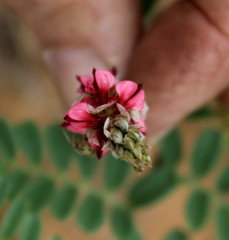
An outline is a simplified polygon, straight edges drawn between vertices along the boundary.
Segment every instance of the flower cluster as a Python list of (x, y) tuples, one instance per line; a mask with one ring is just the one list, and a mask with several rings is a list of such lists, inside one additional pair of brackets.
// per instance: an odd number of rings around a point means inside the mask
[(148, 147), (143, 141), (146, 130), (142, 113), (145, 106), (145, 99), (144, 92), (141, 85), (128, 80), (116, 82), (114, 76), (110, 71), (98, 70), (93, 69), (93, 76), (85, 75), (77, 78), (81, 85), (78, 91), (82, 97), (81, 101), (71, 106), (64, 119), (62, 127), (75, 134), (79, 134), (79, 138), (74, 142), (74, 148), (81, 153), (89, 155), (96, 153), (99, 159), (110, 149), (114, 156), (122, 159), (132, 164), (135, 170), (142, 171), (144, 166), (150, 166), (151, 164)]

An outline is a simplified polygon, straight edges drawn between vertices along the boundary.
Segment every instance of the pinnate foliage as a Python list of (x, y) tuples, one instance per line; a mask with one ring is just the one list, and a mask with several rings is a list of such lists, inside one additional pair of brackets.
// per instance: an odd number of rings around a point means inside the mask
[[(13, 126), (0, 119), (0, 207), (6, 209), (0, 224), (0, 239), (8, 240), (15, 236), (20, 240), (40, 240), (44, 223), (41, 219), (41, 213), (46, 207), (55, 219), (62, 221), (72, 217), (80, 229), (86, 232), (96, 232), (108, 219), (110, 226), (111, 232), (117, 240), (139, 240), (143, 239), (137, 227), (133, 216), (136, 209), (155, 204), (174, 190), (180, 182), (178, 167), (183, 155), (182, 136), (179, 129), (174, 129), (160, 141), (159, 164), (142, 176), (136, 177), (127, 163), (112, 157), (109, 153), (100, 163), (97, 159), (84, 156), (74, 152), (71, 146), (66, 139), (58, 124), (53, 124), (42, 130), (32, 121)], [(210, 173), (213, 167), (218, 161), (221, 153), (222, 137), (220, 131), (213, 129), (207, 129), (197, 138), (191, 160), (191, 178), (197, 181)], [(205, 224), (211, 208), (211, 193), (202, 189), (194, 189), (186, 201), (186, 214), (187, 226), (196, 231), (202, 228)], [(218, 238), (223, 240), (228, 238), (228, 225), (229, 217), (227, 205), (223, 205), (217, 210), (216, 219), (216, 226)], [(227, 194), (229, 190), (228, 166), (220, 174), (215, 185), (218, 193)], [(187, 233), (178, 229), (174, 229), (165, 236), (165, 240), (189, 240)], [(116, 196), (125, 188), (125, 197), (120, 200)], [(58, 235), (52, 239), (62, 239)]]

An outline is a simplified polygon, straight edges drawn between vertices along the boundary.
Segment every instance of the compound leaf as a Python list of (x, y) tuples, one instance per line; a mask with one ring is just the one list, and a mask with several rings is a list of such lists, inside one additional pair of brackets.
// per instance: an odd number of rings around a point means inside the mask
[(8, 238), (12, 237), (15, 232), (19, 226), (22, 220), (24, 213), (25, 207), (24, 200), (20, 198), (18, 198), (12, 203), (9, 209), (4, 217), (2, 224), (1, 231), (1, 236), (4, 238)]
[(202, 190), (198, 189), (199, 190), (194, 190), (189, 197), (187, 202), (186, 213), (187, 220), (192, 229), (199, 229), (203, 226), (206, 221), (208, 215), (209, 209), (209, 199), (210, 201), (209, 195), (208, 193)]
[(7, 160), (11, 160), (15, 158), (16, 152), (15, 145), (13, 139), (11, 130), (9, 126), (5, 120), (1, 119), (0, 120), (0, 155), (3, 155)]
[(216, 226), (218, 238), (218, 240), (228, 240), (229, 238), (229, 207), (226, 205), (221, 205), (218, 210), (217, 212), (216, 221)]
[(194, 176), (198, 177), (202, 177), (208, 173), (210, 171), (217, 161), (219, 159), (222, 148), (222, 136), (221, 132), (215, 129), (208, 129), (203, 132), (202, 132), (197, 141), (193, 152), (191, 165), (192, 173)]
[(168, 169), (160, 168), (162, 169), (155, 169), (151, 172), (148, 174), (144, 176), (134, 184), (134, 185), (130, 190), (128, 196), (128, 200), (130, 205), (135, 208), (144, 206), (150, 203), (152, 203), (156, 201), (167, 194), (168, 193), (174, 188), (177, 182), (176, 179), (174, 172)]
[(67, 169), (73, 156), (73, 150), (71, 146), (67, 141), (62, 131), (60, 126), (56, 125), (52, 125), (47, 128), (46, 133), (47, 145), (49, 153), (54, 164), (57, 168), (58, 170), (62, 171)]
[(182, 142), (180, 132), (178, 129), (174, 129), (165, 136), (162, 140), (160, 144), (160, 154), (162, 158), (166, 165), (170, 167), (172, 166), (176, 166), (179, 162), (181, 158), (182, 154)]
[(42, 209), (49, 201), (53, 193), (54, 189), (54, 183), (52, 179), (48, 177), (44, 176), (41, 176), (41, 177), (31, 184), (26, 194), (26, 198), (28, 202), (29, 208), (32, 211), (38, 211)]
[(8, 183), (8, 186), (7, 197), (12, 200), (14, 198), (23, 190), (27, 182), (28, 178), (28, 174), (22, 170), (18, 169), (11, 173), (10, 173), (7, 179)]
[(188, 238), (186, 234), (182, 231), (178, 229), (175, 229), (173, 230), (167, 234), (164, 240), (187, 240)]
[(14, 127), (14, 128), (13, 134), (14, 132), (15, 141), (17, 145), (24, 153), (28, 161), (33, 164), (36, 165), (40, 164), (42, 160), (42, 146), (40, 133), (37, 126), (32, 122), (26, 122)]
[(24, 224), (22, 229), (21, 234), (20, 240), (39, 240), (41, 229), (41, 222), (38, 216), (34, 214), (30, 214), (26, 216)]
[(52, 204), (52, 212), (55, 217), (59, 219), (65, 219), (70, 213), (74, 205), (76, 198), (77, 192), (76, 188), (72, 185), (71, 184), (67, 184), (55, 194), (54, 195), (54, 196)]
[(109, 190), (113, 191), (121, 187), (124, 183), (127, 177), (130, 172), (130, 165), (123, 161), (119, 159), (114, 158), (112, 155), (108, 155), (110, 156), (106, 159), (104, 171), (104, 181), (105, 187)]
[(217, 182), (217, 188), (219, 192), (224, 193), (229, 193), (229, 164), (223, 171), (220, 176)]
[(101, 226), (104, 221), (104, 203), (102, 199), (97, 195), (93, 193), (92, 193), (88, 195), (81, 204), (79, 208), (78, 215), (78, 221), (80, 226), (85, 230), (89, 232), (92, 232), (96, 230)]

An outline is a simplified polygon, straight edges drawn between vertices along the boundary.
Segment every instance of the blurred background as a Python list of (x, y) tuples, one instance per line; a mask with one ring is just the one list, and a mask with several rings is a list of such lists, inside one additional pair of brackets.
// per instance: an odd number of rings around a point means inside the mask
[[(221, 142), (224, 135), (218, 118), (209, 117), (209, 112), (207, 107), (185, 120), (157, 144), (153, 149), (154, 166), (152, 170), (148, 170), (142, 175), (137, 175), (126, 164), (114, 159), (110, 155), (99, 161), (83, 157), (71, 152), (64, 138), (59, 131), (58, 127), (67, 108), (60, 93), (41, 56), (38, 43), (36, 38), (16, 15), (0, 1), (0, 115), (1, 119), (0, 126), (0, 175), (0, 240), (15, 239), (31, 240), (36, 239), (48, 240), (55, 239), (106, 240), (110, 239), (135, 240), (139, 239), (152, 240), (183, 240), (187, 239), (198, 240), (229, 240), (228, 228), (229, 216), (227, 207), (227, 197), (220, 197), (229, 190), (229, 170), (225, 173), (228, 154), (225, 147)], [(174, 1), (159, 0), (156, 2), (144, 1), (142, 6), (145, 13), (145, 23), (146, 27)]]

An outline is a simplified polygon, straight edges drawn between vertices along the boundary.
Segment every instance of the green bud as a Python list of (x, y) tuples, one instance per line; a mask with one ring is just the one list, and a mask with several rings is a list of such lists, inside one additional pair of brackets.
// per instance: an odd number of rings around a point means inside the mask
[(124, 138), (124, 147), (132, 151), (134, 151), (135, 147), (135, 144), (133, 140), (129, 137), (128, 138), (128, 134), (126, 134)]
[(139, 131), (140, 130), (134, 127), (132, 125), (129, 129), (128, 133), (127, 133), (129, 137), (133, 139), (135, 141), (142, 141), (144, 138), (143, 134)]
[(137, 145), (139, 146), (136, 145), (134, 149), (134, 153), (137, 159), (141, 160), (143, 156), (142, 147), (143, 146)]
[(143, 170), (142, 166), (133, 166), (133, 170), (134, 168), (135, 172), (142, 173), (144, 169)]
[(74, 149), (80, 153), (85, 155), (89, 155), (90, 156), (95, 154), (95, 149), (91, 146), (90, 145), (88, 142), (89, 141), (85, 138), (79, 138), (79, 140), (78, 138), (74, 144)]
[(143, 159), (144, 160), (144, 164), (150, 167), (152, 167), (152, 163), (150, 155), (146, 155)]
[(129, 128), (129, 121), (125, 115), (121, 115), (120, 113), (120, 115), (116, 117), (113, 121), (113, 126), (120, 128), (123, 132), (127, 132)]
[[(123, 160), (131, 164), (136, 172), (142, 172), (144, 166), (151, 166), (151, 159), (149, 154), (149, 150), (147, 146), (143, 141), (144, 137), (137, 126), (131, 125), (129, 126), (128, 118), (124, 115), (120, 114), (119, 116), (114, 119), (111, 123), (110, 134), (111, 146), (111, 150), (114, 156)], [(126, 125), (126, 127), (122, 127)]]
[(122, 144), (123, 142), (123, 137), (122, 132), (118, 129), (113, 127), (112, 129), (111, 127), (110, 133), (110, 137), (113, 142), (117, 144)]
[(121, 145), (117, 144), (114, 151), (113, 150), (113, 154), (117, 156), (117, 158), (123, 159), (125, 151), (124, 147)]
[(125, 150), (124, 156), (123, 159), (128, 162), (132, 164), (132, 165), (136, 165), (135, 162), (135, 158), (134, 154), (130, 151), (129, 150)]

